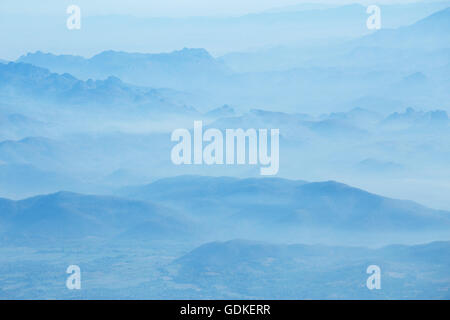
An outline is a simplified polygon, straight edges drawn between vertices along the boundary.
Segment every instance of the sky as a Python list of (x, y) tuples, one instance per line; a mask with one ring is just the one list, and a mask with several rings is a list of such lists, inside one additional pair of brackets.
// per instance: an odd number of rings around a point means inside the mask
[[(65, 13), (67, 6), (73, 4), (80, 6), (83, 10), (83, 15), (98, 15), (121, 14), (154, 17), (158, 16), (168, 17), (224, 15), (238, 15), (263, 11), (278, 7), (288, 6), (305, 3), (313, 3), (342, 4), (350, 3), (379, 4), (421, 2), (416, 0), (363, 0), (359, 1), (351, 0), (158, 0), (129, 0), (125, 1), (121, 0), (41, 0), (37, 1), (23, 0), (0, 0), (0, 14), (48, 15), (55, 15), (61, 12)], [(434, 0), (426, 0), (431, 2)]]

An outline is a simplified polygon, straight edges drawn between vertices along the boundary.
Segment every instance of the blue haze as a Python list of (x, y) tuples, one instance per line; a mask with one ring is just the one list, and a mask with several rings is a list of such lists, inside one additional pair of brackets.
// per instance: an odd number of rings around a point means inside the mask
[[(58, 17), (0, 16), (7, 29), (1, 27), (0, 74), (0, 299), (199, 298), (204, 299), (449, 299), (450, 274), (450, 143), (450, 2), (423, 2), (382, 6), (383, 26), (379, 31), (368, 31), (364, 22), (368, 18), (363, 5), (293, 5), (240, 16), (212, 17), (154, 18), (126, 16), (87, 16), (80, 32), (55, 27)], [(206, 128), (268, 128), (280, 128), (280, 169), (277, 177), (261, 178), (258, 165), (227, 166), (219, 165), (176, 166), (170, 160), (170, 133), (176, 128), (192, 128), (193, 120), (202, 120)], [(82, 290), (68, 290), (65, 285), (67, 265), (78, 264), (82, 271)], [(366, 289), (366, 268), (373, 263), (382, 269), (382, 290)], [(16, 25), (35, 26), (36, 36), (20, 43), (14, 42), (29, 31)]]

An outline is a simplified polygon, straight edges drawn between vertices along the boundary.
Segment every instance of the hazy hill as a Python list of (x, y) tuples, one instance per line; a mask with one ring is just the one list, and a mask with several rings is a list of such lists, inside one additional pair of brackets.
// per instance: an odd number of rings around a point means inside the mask
[(223, 106), (216, 108), (205, 113), (205, 116), (209, 118), (218, 118), (234, 116), (235, 115), (235, 111), (234, 108), (233, 108), (228, 105), (223, 105)]
[(36, 135), (40, 135), (45, 134), (49, 127), (51, 127), (51, 124), (38, 120), (29, 117), (19, 113), (0, 112), (0, 141), (4, 140), (17, 139), (21, 139), (27, 136)]
[(18, 201), (13, 201), (1, 199), (0, 204), (2, 208), (1, 215), (5, 231), (0, 235), (5, 239), (12, 242), (18, 242), (28, 239), (41, 239), (53, 241), (60, 240), (81, 240), (85, 241), (92, 237), (104, 240), (127, 232), (125, 239), (132, 239), (136, 235), (132, 232), (136, 227), (146, 225), (146, 239), (163, 239), (167, 240), (186, 235), (190, 227), (184, 219), (173, 211), (158, 205), (136, 201), (104, 196), (89, 196), (66, 192), (61, 192), (53, 194), (38, 196)]
[[(162, 90), (133, 86), (125, 83), (116, 77), (110, 76), (104, 80), (80, 80), (67, 73), (61, 74), (53, 73), (46, 69), (25, 63), (11, 63), (0, 65), (0, 93), (11, 100), (19, 98), (38, 99), (39, 103), (49, 103), (60, 104), (60, 107), (71, 105), (93, 106), (97, 105), (110, 106), (120, 106), (124, 110), (133, 110), (133, 106), (138, 106), (143, 110), (164, 113), (176, 112), (181, 113), (192, 113), (196, 110), (178, 105), (170, 101), (171, 90)], [(174, 96), (177, 93), (173, 91)]]
[[(383, 24), (382, 29), (368, 35), (350, 41), (332, 42), (326, 44), (278, 46), (268, 47), (245, 52), (236, 52), (225, 55), (220, 58), (237, 72), (241, 73), (237, 80), (243, 88), (259, 85), (259, 97), (264, 96), (265, 102), (258, 100), (258, 95), (253, 95), (251, 90), (241, 94), (246, 100), (257, 101), (259, 105), (277, 104), (285, 106), (297, 103), (295, 110), (316, 110), (320, 112), (339, 111), (349, 107), (362, 107), (373, 111), (390, 112), (409, 106), (424, 108), (442, 108), (448, 110), (449, 93), (448, 82), (448, 63), (450, 56), (450, 28), (448, 24), (450, 8), (436, 12), (410, 25), (393, 29)], [(421, 82), (408, 76), (422, 74), (426, 78)], [(333, 96), (333, 101), (326, 99)], [(346, 91), (350, 87), (354, 91)]]
[(396, 112), (390, 115), (381, 122), (382, 127), (387, 127), (398, 130), (409, 128), (419, 129), (421, 128), (435, 130), (439, 130), (448, 129), (450, 124), (449, 118), (447, 112), (442, 110), (435, 110), (426, 112), (418, 110), (414, 110), (413, 108), (409, 108), (403, 112)]
[(209, 78), (223, 76), (227, 71), (226, 66), (217, 61), (204, 49), (185, 49), (168, 53), (149, 54), (112, 51), (104, 51), (88, 59), (79, 56), (63, 55), (55, 55), (48, 53), (37, 52), (28, 54), (19, 58), (17, 62), (28, 63), (60, 73), (70, 73), (82, 79), (103, 79), (112, 76), (118, 77), (126, 82), (141, 85), (156, 87), (183, 88), (196, 84), (200, 86), (202, 83), (207, 84)]
[(368, 132), (380, 119), (376, 114), (366, 110), (360, 109), (354, 109), (348, 112), (328, 114), (316, 117), (300, 113), (288, 113), (254, 109), (242, 115), (223, 117), (218, 119), (209, 125), (212, 127), (224, 130), (227, 128), (279, 128), (283, 139), (304, 143), (306, 141), (312, 142), (314, 138), (323, 137), (343, 138), (354, 141), (355, 137), (367, 136)]
[(194, 201), (198, 199), (208, 199), (215, 200), (218, 198), (239, 202), (239, 200), (248, 201), (259, 201), (264, 198), (267, 201), (273, 200), (284, 201), (284, 196), (289, 196), (296, 186), (299, 186), (305, 183), (304, 181), (294, 181), (276, 178), (268, 178), (264, 179), (256, 178), (243, 179), (227, 177), (187, 176), (181, 176), (177, 177), (162, 179), (148, 185), (137, 187), (124, 188), (121, 193), (128, 196), (141, 199), (151, 199), (165, 201), (177, 198), (179, 202)]
[(39, 166), (43, 163), (47, 163), (47, 167), (51, 167), (55, 170), (61, 169), (60, 161), (66, 159), (67, 154), (62, 147), (65, 144), (52, 139), (40, 137), (28, 137), (17, 141), (11, 140), (0, 141), (0, 159), (7, 163), (14, 164), (32, 164)]
[(416, 239), (422, 235), (432, 236), (430, 232), (436, 232), (433, 239), (441, 239), (450, 228), (450, 213), (427, 208), (413, 202), (391, 199), (377, 195), (333, 181), (311, 183), (281, 179), (239, 179), (223, 177), (182, 176), (173, 178), (166, 178), (145, 186), (122, 190), (119, 194), (132, 198), (169, 204), (187, 212), (194, 217), (201, 217), (205, 222), (214, 221), (216, 237), (224, 234), (240, 236), (249, 235), (258, 239), (301, 239), (305, 241), (340, 241), (344, 242), (365, 241), (372, 243), (385, 243), (394, 236), (399, 241), (408, 241), (407, 233), (415, 233)]
[[(208, 243), (201, 246), (175, 261), (167, 270), (177, 283), (188, 285), (195, 285), (198, 289), (197, 297), (219, 296), (224, 299), (241, 298), (312, 299), (316, 298), (329, 299), (394, 299), (399, 297), (413, 299), (449, 299), (447, 287), (450, 283), (446, 270), (450, 267), (450, 242), (435, 242), (425, 245), (403, 246), (390, 246), (377, 249), (369, 249), (358, 247), (345, 247), (309, 245), (288, 245), (237, 240)], [(366, 281), (369, 276), (366, 272), (367, 267), (374, 264), (381, 268), (381, 290), (367, 290)]]
[(33, 165), (21, 163), (4, 164), (0, 163), (0, 193), (5, 197), (17, 198), (17, 195), (31, 195), (40, 194), (57, 190), (68, 189), (74, 190), (82, 187), (81, 182), (60, 173), (42, 170), (35, 167)]
[(450, 6), (433, 14), (409, 26), (399, 28), (394, 30), (384, 29), (379, 30), (375, 34), (367, 36), (363, 39), (357, 41), (361, 44), (364, 44), (372, 46), (378, 46), (390, 48), (421, 48), (426, 47), (430, 49), (443, 48), (448, 48), (450, 41)]

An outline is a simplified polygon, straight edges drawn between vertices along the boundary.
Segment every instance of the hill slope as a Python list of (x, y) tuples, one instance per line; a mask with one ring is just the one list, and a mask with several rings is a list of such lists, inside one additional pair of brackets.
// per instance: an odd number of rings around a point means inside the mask
[(118, 192), (123, 196), (143, 200), (169, 204), (187, 212), (196, 217), (200, 217), (218, 234), (225, 237), (236, 236), (242, 237), (251, 235), (256, 238), (287, 239), (283, 237), (320, 242), (338, 240), (359, 241), (371, 239), (377, 243), (384, 243), (394, 235), (398, 235), (397, 241), (401, 241), (401, 234), (413, 233), (420, 238), (420, 234), (428, 234), (439, 239), (450, 230), (450, 213), (427, 208), (410, 201), (396, 200), (377, 195), (333, 181), (311, 183), (281, 179), (241, 179), (221, 177), (182, 176), (160, 180), (145, 186), (129, 188)]
[(450, 38), (450, 6), (429, 16), (409, 26), (393, 30), (388, 29), (384, 30), (382, 29), (372, 35), (367, 36), (361, 40), (358, 40), (361, 45), (365, 45), (398, 48), (423, 48), (425, 47), (429, 49), (445, 48), (449, 48)]
[(132, 231), (135, 227), (146, 225), (147, 239), (170, 239), (184, 235), (188, 232), (189, 226), (186, 220), (172, 210), (153, 204), (105, 196), (89, 196), (66, 192), (61, 192), (53, 194), (34, 197), (18, 201), (13, 201), (1, 199), (0, 203), (1, 211), (0, 218), (3, 223), (4, 229), (3, 238), (14, 242), (25, 239), (70, 240), (86, 240), (92, 237), (97, 237), (101, 239), (109, 239), (126, 232), (128, 236), (124, 237), (132, 240), (135, 235)]
[(88, 59), (79, 56), (63, 55), (55, 55), (48, 53), (37, 52), (28, 54), (19, 58), (16, 62), (23, 62), (50, 69), (54, 72), (64, 73), (68, 72), (82, 79), (102, 79), (112, 76), (118, 77), (129, 83), (150, 86), (176, 88), (185, 87), (189, 83), (207, 82), (210, 77), (215, 77), (227, 73), (227, 68), (222, 63), (217, 61), (204, 49), (185, 49), (168, 53), (149, 54), (112, 51), (104, 51)]
[(25, 98), (38, 99), (39, 102), (45, 102), (56, 103), (63, 106), (68, 105), (81, 105), (126, 106), (130, 108), (134, 106), (139, 106), (144, 109), (166, 113), (175, 112), (190, 113), (195, 111), (170, 101), (170, 96), (178, 94), (173, 90), (162, 90), (133, 86), (125, 83), (116, 77), (110, 76), (103, 80), (80, 80), (67, 73), (61, 74), (53, 73), (46, 69), (25, 63), (16, 63), (12, 62), (7, 64), (0, 64), (0, 94), (14, 101)]
[[(390, 246), (377, 249), (370, 249), (359, 247), (346, 247), (307, 245), (287, 245), (239, 240), (224, 242), (216, 242), (204, 244), (178, 259), (168, 268), (168, 272), (175, 282), (185, 285), (194, 285), (198, 288), (196, 296), (204, 297), (213, 296), (225, 299), (238, 298), (255, 299), (260, 298), (285, 299), (391, 299), (398, 297), (405, 299), (446, 299), (450, 297), (448, 291), (450, 280), (446, 271), (450, 266), (450, 242), (436, 242), (424, 245), (406, 246)], [(366, 281), (369, 276), (366, 272), (367, 267), (375, 264), (381, 268), (381, 290), (367, 290)]]

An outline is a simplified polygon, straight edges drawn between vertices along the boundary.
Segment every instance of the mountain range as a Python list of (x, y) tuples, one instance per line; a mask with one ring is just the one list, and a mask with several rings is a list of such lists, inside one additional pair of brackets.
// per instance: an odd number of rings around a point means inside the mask
[(426, 240), (431, 236), (444, 239), (450, 228), (450, 213), (427, 208), (413, 202), (390, 199), (332, 181), (312, 183), (275, 178), (241, 179), (226, 177), (181, 176), (163, 179), (142, 187), (135, 187), (119, 191), (120, 197), (85, 195), (63, 192), (15, 201), (1, 199), (1, 217), (4, 239), (11, 240), (38, 239), (85, 240), (93, 237), (102, 240), (123, 240), (139, 238), (143, 240), (159, 239), (168, 241), (189, 236), (190, 241), (197, 239), (228, 239), (235, 237), (283, 241), (289, 239), (296, 242), (350, 243), (381, 245), (393, 240), (407, 243), (411, 241), (408, 234), (414, 234), (414, 241)]
[(121, 52), (117, 51), (104, 51), (88, 59), (79, 56), (63, 55), (55, 55), (48, 53), (37, 52), (28, 54), (19, 58), (17, 62), (27, 63), (46, 68), (58, 73), (69, 73), (81, 79), (103, 79), (111, 76), (118, 77), (126, 82), (153, 87), (184, 88), (191, 83), (200, 86), (215, 78), (222, 76), (228, 72), (226, 66), (216, 60), (204, 49), (192, 49), (184, 48), (184, 49), (168, 53), (150, 54)]
[(308, 183), (304, 181), (296, 181), (274, 178), (260, 179), (240, 179), (223, 177), (182, 176), (163, 179), (145, 186), (128, 188), (118, 191), (119, 195), (129, 198), (168, 204), (187, 213), (190, 217), (194, 217), (210, 224), (225, 226), (214, 231), (216, 236), (227, 237), (234, 236), (239, 237), (251, 235), (257, 239), (275, 239), (297, 241), (332, 241), (349, 243), (360, 237), (369, 243), (388, 244), (387, 240), (407, 241), (409, 232), (414, 232), (417, 240), (423, 234), (425, 240), (433, 233), (444, 237), (450, 228), (450, 214), (445, 211), (433, 210), (410, 201), (395, 200), (377, 195), (333, 181)]
[(428, 17), (421, 20), (412, 25), (392, 30), (384, 30), (382, 29), (372, 35), (367, 36), (365, 39), (361, 40), (361, 43), (372, 46), (377, 46), (391, 48), (400, 48), (404, 49), (409, 48), (421, 48), (425, 47), (432, 48), (448, 48), (448, 44), (450, 41), (450, 34), (446, 31), (450, 29), (450, 7), (447, 8), (432, 14)]
[[(63, 7), (50, 8), (29, 2), (26, 15), (18, 2), (3, 0), (0, 12), (1, 29), (0, 64), (0, 299), (389, 299), (450, 299), (450, 187), (449, 154), (450, 120), (450, 9), (448, 0), (381, 5), (381, 30), (369, 30), (366, 23), (370, 15), (365, 4), (302, 4), (234, 16), (148, 17), (148, 12), (100, 16), (82, 5), (82, 29), (67, 30)], [(276, 176), (261, 177), (260, 164), (174, 164), (171, 155), (177, 142), (172, 139), (174, 130), (182, 128), (192, 133), (195, 121), (201, 121), (206, 129), (279, 129), (279, 170)], [(76, 264), (82, 269), (82, 290), (66, 290), (67, 266)], [(381, 290), (367, 289), (368, 267), (375, 265), (381, 269)], [(198, 146), (197, 134), (191, 135), (191, 145)], [(102, 13), (115, 9), (109, 2)]]
[[(448, 68), (449, 44), (449, 7), (404, 27), (393, 29), (384, 28), (370, 34), (360, 35), (352, 40), (310, 45), (271, 46), (251, 51), (236, 52), (216, 58), (204, 49), (183, 49), (161, 54), (135, 53), (109, 50), (101, 52), (89, 58), (70, 55), (56, 55), (39, 51), (22, 56), (16, 62), (29, 63), (61, 74), (68, 73), (85, 81), (78, 84), (84, 91), (65, 92), (69, 100), (89, 98), (94, 101), (100, 99), (109, 102), (149, 104), (160, 100), (179, 105), (195, 105), (198, 110), (209, 111), (213, 105), (230, 104), (243, 111), (255, 106), (269, 109), (275, 104), (278, 110), (287, 110), (328, 112), (353, 106), (359, 100), (359, 107), (374, 110), (379, 107), (383, 113), (397, 111), (393, 101), (400, 107), (412, 107), (429, 108), (433, 106), (450, 110), (445, 68)], [(354, 10), (361, 13), (361, 27), (365, 27), (364, 7), (354, 5), (329, 10)], [(284, 18), (312, 13), (306, 11), (273, 13), (274, 24), (278, 15)], [(389, 105), (378, 103), (361, 103), (366, 100), (383, 99), (387, 97), (392, 101)], [(419, 84), (409, 77), (422, 73), (426, 80)], [(174, 92), (162, 92), (157, 89), (139, 89), (133, 86), (142, 86), (150, 88), (170, 88)], [(259, 22), (260, 15), (250, 15), (245, 21)], [(316, 14), (328, 16), (328, 10), (317, 10)], [(106, 90), (110, 91), (109, 99), (101, 95)], [(73, 79), (65, 79), (64, 82), (73, 83)], [(124, 85), (121, 81), (134, 85)], [(172, 106), (169, 110), (178, 109)]]
[(46, 69), (25, 63), (11, 63), (0, 65), (0, 93), (7, 99), (11, 100), (19, 98), (38, 99), (39, 103), (56, 104), (61, 108), (68, 105), (82, 106), (86, 108), (90, 106), (112, 106), (121, 107), (124, 112), (126, 107), (130, 109), (137, 108), (142, 111), (164, 113), (176, 112), (187, 113), (195, 113), (194, 109), (170, 101), (168, 97), (178, 95), (175, 91), (166, 89), (162, 90), (134, 86), (126, 84), (116, 77), (110, 76), (103, 80), (80, 80), (67, 73), (59, 74), (53, 73)]
[(11, 243), (18, 243), (30, 241), (87, 241), (94, 239), (105, 240), (119, 236), (123, 239), (135, 239), (136, 231), (145, 232), (145, 239), (176, 239), (187, 235), (191, 232), (190, 225), (185, 219), (174, 211), (159, 205), (105, 196), (90, 196), (66, 192), (59, 192), (54, 194), (38, 196), (18, 201), (13, 201), (5, 199), (0, 199), (2, 231), (2, 240)]

